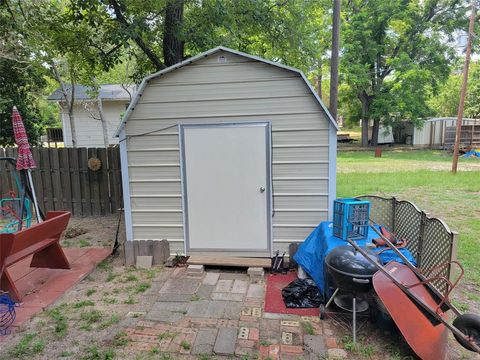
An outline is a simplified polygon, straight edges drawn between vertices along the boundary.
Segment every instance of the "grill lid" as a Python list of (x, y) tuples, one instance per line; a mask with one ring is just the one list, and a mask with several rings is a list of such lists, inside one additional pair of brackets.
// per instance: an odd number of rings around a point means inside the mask
[[(334, 248), (326, 257), (325, 262), (330, 269), (348, 276), (357, 277), (370, 277), (379, 270), (359, 252), (357, 252), (351, 245), (345, 245)], [(374, 260), (379, 264), (381, 263), (377, 254), (371, 250), (365, 247), (361, 248), (366, 251), (369, 257)]]

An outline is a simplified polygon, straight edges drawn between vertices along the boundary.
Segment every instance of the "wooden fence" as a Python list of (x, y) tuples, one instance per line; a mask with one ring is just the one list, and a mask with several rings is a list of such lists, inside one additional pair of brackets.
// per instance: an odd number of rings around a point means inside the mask
[[(93, 216), (115, 214), (122, 205), (121, 173), (119, 147), (112, 148), (32, 148), (33, 155), (38, 167), (31, 172), (40, 207), (44, 212), (52, 210), (70, 210), (74, 216)], [(2, 162), (0, 166), (0, 196), (8, 195), (11, 190), (17, 191), (16, 185), (12, 184), (11, 167)], [(16, 157), (17, 148), (0, 148), (0, 157)], [(91, 158), (98, 158), (102, 164), (97, 171), (90, 170), (88, 163)]]

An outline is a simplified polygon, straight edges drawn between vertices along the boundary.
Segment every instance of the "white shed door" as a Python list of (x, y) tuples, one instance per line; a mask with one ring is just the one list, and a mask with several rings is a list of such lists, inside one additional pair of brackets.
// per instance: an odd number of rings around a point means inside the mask
[(188, 253), (220, 254), (238, 256), (270, 256), (270, 135), (268, 123), (250, 123), (242, 124), (188, 125), (182, 126), (182, 168), (184, 199), (186, 247)]

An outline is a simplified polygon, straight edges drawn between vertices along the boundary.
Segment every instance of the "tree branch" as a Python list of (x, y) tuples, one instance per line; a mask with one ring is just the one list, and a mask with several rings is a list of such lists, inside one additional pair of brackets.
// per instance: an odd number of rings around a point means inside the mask
[[(166, 68), (166, 67), (160, 59), (154, 52), (151, 48), (147, 46), (147, 45), (141, 37), (136, 31), (133, 31), (130, 36), (131, 38), (139, 47), (145, 54), (155, 67), (158, 71)], [(125, 28), (131, 28), (131, 25), (124, 16), (122, 7), (117, 0), (109, 0), (109, 5), (113, 8), (117, 21)]]

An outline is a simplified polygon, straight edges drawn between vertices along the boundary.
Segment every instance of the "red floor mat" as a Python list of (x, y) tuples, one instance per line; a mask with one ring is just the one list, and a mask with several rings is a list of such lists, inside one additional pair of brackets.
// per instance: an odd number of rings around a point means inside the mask
[(296, 272), (291, 272), (285, 275), (279, 274), (272, 274), (267, 276), (266, 286), (265, 305), (264, 311), (272, 313), (289, 314), (304, 316), (319, 316), (319, 309), (317, 308), (298, 309), (294, 308), (286, 308), (282, 297), (281, 290), (298, 277)]

